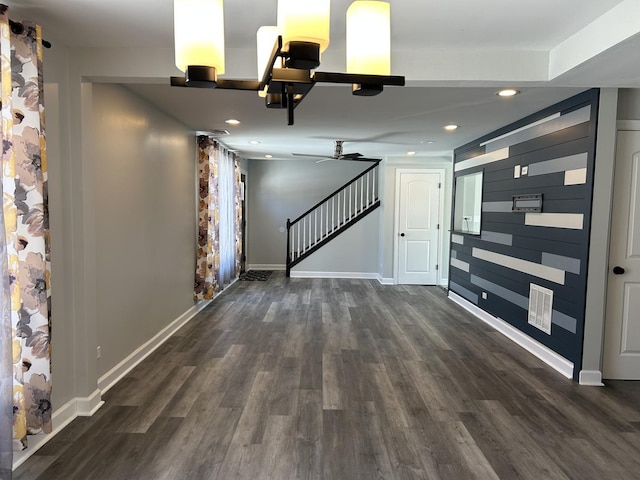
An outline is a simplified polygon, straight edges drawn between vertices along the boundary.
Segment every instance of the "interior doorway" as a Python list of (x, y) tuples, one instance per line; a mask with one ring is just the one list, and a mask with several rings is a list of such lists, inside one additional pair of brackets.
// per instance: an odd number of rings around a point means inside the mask
[(435, 285), (439, 283), (439, 278), (442, 238), (442, 217), (444, 170), (419, 169), (396, 169), (396, 213), (394, 251), (396, 284), (407, 284)]

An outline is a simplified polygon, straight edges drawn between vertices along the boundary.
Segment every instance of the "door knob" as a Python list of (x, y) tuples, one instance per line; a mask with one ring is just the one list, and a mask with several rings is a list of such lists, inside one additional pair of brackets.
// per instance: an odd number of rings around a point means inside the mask
[(616, 275), (620, 275), (625, 273), (625, 269), (624, 268), (619, 266), (615, 266), (613, 269), (613, 273)]
[(405, 237), (405, 233), (401, 233), (400, 235), (401, 237)]

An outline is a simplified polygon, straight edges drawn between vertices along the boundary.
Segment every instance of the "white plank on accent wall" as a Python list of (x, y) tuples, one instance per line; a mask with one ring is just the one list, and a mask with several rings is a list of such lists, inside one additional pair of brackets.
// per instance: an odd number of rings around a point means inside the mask
[(464, 243), (464, 238), (462, 235), (452, 234), (451, 239), (452, 242), (458, 244), (463, 245)]
[(587, 177), (587, 168), (579, 168), (581, 169), (569, 170), (565, 172), (564, 185), (572, 185), (585, 184)]
[(531, 226), (538, 226), (579, 230), (583, 230), (584, 214), (560, 213), (527, 213), (525, 216), (525, 224)]
[(478, 166), (502, 160), (509, 158), (509, 146), (495, 151), (481, 155), (456, 163), (454, 169), (456, 172)]
[(469, 267), (470, 267), (468, 263), (457, 259), (455, 258), (451, 258), (450, 261), (451, 266), (469, 273)]
[(472, 256), (504, 267), (551, 281), (559, 284), (564, 285), (565, 281), (565, 272), (562, 270), (513, 257), (473, 247), (472, 252)]

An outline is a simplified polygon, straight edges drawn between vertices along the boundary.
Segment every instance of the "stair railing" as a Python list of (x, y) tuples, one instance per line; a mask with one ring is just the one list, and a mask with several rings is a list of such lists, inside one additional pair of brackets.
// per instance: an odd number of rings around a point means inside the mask
[(378, 167), (380, 162), (376, 163), (353, 179), (333, 192), (294, 220), (287, 219), (287, 251), (286, 274), (289, 278), (291, 268), (354, 223), (379, 206)]

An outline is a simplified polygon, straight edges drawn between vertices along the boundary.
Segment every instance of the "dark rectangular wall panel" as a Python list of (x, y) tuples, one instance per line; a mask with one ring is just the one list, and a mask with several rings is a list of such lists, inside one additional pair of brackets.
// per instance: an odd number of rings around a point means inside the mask
[[(454, 161), (454, 177), (483, 171), (481, 235), (470, 235), (460, 232), (452, 232), (449, 288), (490, 314), (507, 322), (573, 363), (575, 380), (581, 368), (586, 296), (586, 286), (591, 218), (596, 125), (599, 90), (592, 89), (521, 120), (455, 150)], [(554, 291), (550, 335), (528, 323), (529, 292), (531, 283)], [(543, 201), (542, 212), (513, 212), (512, 207), (513, 196), (541, 194)]]

